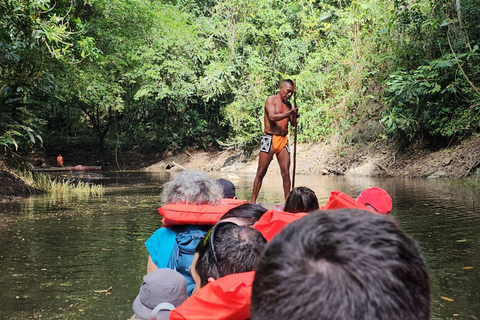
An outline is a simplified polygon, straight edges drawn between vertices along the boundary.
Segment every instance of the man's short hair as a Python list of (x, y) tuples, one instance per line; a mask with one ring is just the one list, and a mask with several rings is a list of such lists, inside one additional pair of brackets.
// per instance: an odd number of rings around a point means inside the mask
[(290, 85), (293, 87), (294, 86), (294, 82), (290, 79), (285, 79), (281, 81), (279, 85), (280, 86), (281, 86), (288, 83)]
[(429, 278), (425, 262), (419, 248), (413, 239), (397, 228), (392, 219), (365, 211), (354, 209), (344, 209), (328, 211), (316, 211), (303, 218), (293, 222), (282, 230), (266, 247), (255, 268), (256, 273), (252, 291), (251, 320), (273, 319), (280, 320), (312, 319), (327, 320), (361, 319), (390, 320), (428, 320), (430, 315), (430, 295)]
[(266, 241), (262, 234), (255, 229), (245, 226), (239, 226), (230, 222), (219, 222), (216, 226), (209, 231), (203, 240), (199, 242), (195, 251), (199, 255), (195, 267), (201, 281), (200, 287), (206, 286), (209, 277), (217, 279), (230, 274), (252, 271), (257, 260), (264, 248)]

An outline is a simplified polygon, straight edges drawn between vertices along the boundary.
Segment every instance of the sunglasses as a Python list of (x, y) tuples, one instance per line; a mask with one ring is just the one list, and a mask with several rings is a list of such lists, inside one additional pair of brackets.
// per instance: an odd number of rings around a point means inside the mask
[(214, 242), (215, 236), (219, 228), (225, 225), (230, 225), (237, 226), (235, 223), (226, 221), (224, 222), (219, 222), (213, 227), (208, 231), (203, 240), (203, 244), (205, 247), (209, 247), (212, 254), (217, 271), (220, 277), (224, 276), (223, 275), (220, 271), (220, 269), (218, 259), (216, 254)]

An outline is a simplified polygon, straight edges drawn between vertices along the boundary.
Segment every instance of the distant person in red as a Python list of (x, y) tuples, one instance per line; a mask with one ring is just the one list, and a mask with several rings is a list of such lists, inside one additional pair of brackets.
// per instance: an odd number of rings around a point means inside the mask
[(63, 166), (63, 158), (61, 154), (60, 153), (57, 157), (57, 165), (59, 166)]

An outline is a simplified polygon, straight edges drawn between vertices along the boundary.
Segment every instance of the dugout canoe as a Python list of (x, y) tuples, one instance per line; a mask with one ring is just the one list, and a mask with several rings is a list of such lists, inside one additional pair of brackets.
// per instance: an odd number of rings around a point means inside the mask
[(102, 166), (90, 166), (76, 165), (78, 166), (74, 166), (54, 167), (37, 167), (32, 170), (35, 171), (48, 172), (67, 171), (75, 172), (96, 171), (100, 171), (102, 170)]

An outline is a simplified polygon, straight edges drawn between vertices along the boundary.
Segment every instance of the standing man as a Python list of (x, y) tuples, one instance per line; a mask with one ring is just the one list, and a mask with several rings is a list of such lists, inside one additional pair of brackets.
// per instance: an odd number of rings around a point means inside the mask
[(258, 166), (256, 175), (253, 186), (252, 199), (252, 203), (255, 203), (264, 177), (275, 153), (281, 170), (285, 200), (290, 192), (291, 185), (290, 174), (290, 149), (287, 136), (288, 132), (288, 122), (294, 125), (297, 117), (297, 109), (292, 107), (288, 100), (295, 91), (294, 82), (289, 79), (281, 81), (278, 94), (269, 96), (266, 101), (264, 115), (264, 128), (265, 134), (262, 138)]

